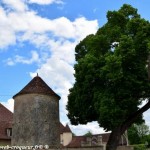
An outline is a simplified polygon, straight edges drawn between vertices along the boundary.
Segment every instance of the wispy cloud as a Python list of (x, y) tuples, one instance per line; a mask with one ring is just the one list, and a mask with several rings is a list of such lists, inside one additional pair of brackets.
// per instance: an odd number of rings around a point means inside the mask
[(6, 60), (5, 61), (6, 64), (10, 66), (12, 66), (18, 63), (27, 64), (31, 64), (37, 62), (35, 63), (39, 62), (39, 56), (37, 52), (35, 51), (31, 51), (31, 58), (26, 58), (23, 56), (16, 55), (14, 58), (9, 58)]
[(93, 13), (96, 13), (97, 9), (98, 8), (94, 8), (93, 11)]
[(12, 0), (2, 0), (2, 1), (5, 5), (7, 8), (7, 10), (11, 11), (15, 11), (22, 12), (26, 10), (27, 8), (27, 6), (23, 1), (19, 0), (14, 0), (16, 1)]
[[(29, 42), (37, 49), (33, 51), (30, 48), (28, 54), (24, 55), (17, 54), (12, 57), (9, 56), (4, 62), (10, 66), (16, 65), (20, 63), (29, 65), (35, 63), (40, 63), (37, 69), (29, 73), (32, 78), (38, 72), (39, 74), (53, 90), (61, 96), (60, 105), (60, 115), (61, 121), (65, 122), (69, 122), (66, 115), (66, 106), (68, 99), (69, 90), (72, 86), (74, 82), (74, 70), (73, 65), (75, 62), (75, 51), (74, 51), (76, 44), (86, 36), (86, 35), (95, 33), (98, 28), (98, 20), (89, 20), (82, 16), (82, 17), (77, 18), (72, 21), (65, 17), (61, 17), (53, 19), (44, 18), (38, 15), (35, 11), (28, 8), (28, 2), (32, 3), (45, 4), (50, 4), (55, 3), (59, 4), (63, 2), (60, 0), (34, 0), (26, 1), (17, 0), (18, 4), (11, 0), (8, 3), (8, 0), (3, 0), (3, 2), (7, 7), (0, 6), (0, 19), (2, 20), (0, 24), (0, 46), (1, 49), (9, 47), (11, 45), (22, 43), (23, 46), (25, 42)], [(8, 100), (8, 103), (3, 103), (7, 106), (13, 105)], [(7, 35), (5, 37), (1, 35)]]
[(41, 5), (47, 5), (55, 3), (58, 4), (63, 4), (64, 3), (63, 0), (28, 0), (29, 3), (35, 3)]

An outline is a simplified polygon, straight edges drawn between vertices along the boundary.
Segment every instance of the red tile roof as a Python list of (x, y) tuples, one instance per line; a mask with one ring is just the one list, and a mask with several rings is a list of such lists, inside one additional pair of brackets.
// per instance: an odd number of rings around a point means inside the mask
[(64, 128), (65, 128), (61, 122), (60, 123), (60, 134), (62, 134), (64, 130)]
[(9, 139), (11, 138), (7, 136), (6, 131), (7, 128), (11, 128), (12, 126), (13, 117), (13, 113), (10, 111), (0, 103), (0, 139)]
[(69, 124), (67, 124), (63, 131), (63, 132), (67, 133), (65, 132), (71, 132), (72, 134), (72, 132), (70, 128), (68, 125)]
[(81, 142), (84, 141), (85, 142), (86, 140), (86, 136), (75, 136), (71, 139), (73, 140), (65, 147), (72, 148), (77, 148), (81, 147)]
[(13, 119), (13, 113), (0, 103), (0, 121), (2, 121), (11, 122)]
[(60, 124), (60, 134), (68, 132), (71, 132), (72, 133), (71, 129), (69, 128), (68, 123), (65, 127), (61, 122)]
[(104, 134), (99, 134), (96, 136), (102, 136), (102, 142), (106, 142), (107, 144), (110, 134), (111, 133), (102, 133)]
[(53, 95), (57, 97), (59, 100), (60, 98), (60, 96), (59, 96), (45, 83), (42, 79), (42, 78), (37, 75), (37, 76), (32, 79), (22, 90), (12, 97), (14, 98), (19, 95), (28, 94), (35, 93), (49, 95)]

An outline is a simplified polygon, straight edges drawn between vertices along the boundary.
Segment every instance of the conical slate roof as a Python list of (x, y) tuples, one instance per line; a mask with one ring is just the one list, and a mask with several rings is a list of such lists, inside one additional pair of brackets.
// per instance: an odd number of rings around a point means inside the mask
[(34, 93), (47, 95), (56, 96), (59, 100), (60, 98), (60, 96), (55, 93), (42, 79), (42, 78), (37, 75), (37, 76), (32, 79), (22, 90), (12, 97), (14, 98), (19, 95), (28, 94), (32, 94)]

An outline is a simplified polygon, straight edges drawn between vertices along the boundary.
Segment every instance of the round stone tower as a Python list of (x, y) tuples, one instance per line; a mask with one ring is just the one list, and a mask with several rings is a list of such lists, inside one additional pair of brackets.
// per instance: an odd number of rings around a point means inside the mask
[(59, 119), (59, 101), (60, 97), (45, 83), (38, 75), (32, 79), (20, 92), (13, 96), (14, 100), (15, 100), (14, 109), (13, 127), (12, 130), (12, 143), (10, 143), (14, 146), (24, 146), (47, 145), (51, 148), (58, 148), (60, 144)]

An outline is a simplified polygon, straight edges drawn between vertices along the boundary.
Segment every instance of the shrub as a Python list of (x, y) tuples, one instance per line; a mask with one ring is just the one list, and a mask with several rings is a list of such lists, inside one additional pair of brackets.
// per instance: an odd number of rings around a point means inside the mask
[(145, 144), (140, 144), (136, 145), (134, 145), (133, 144), (134, 150), (146, 150)]

